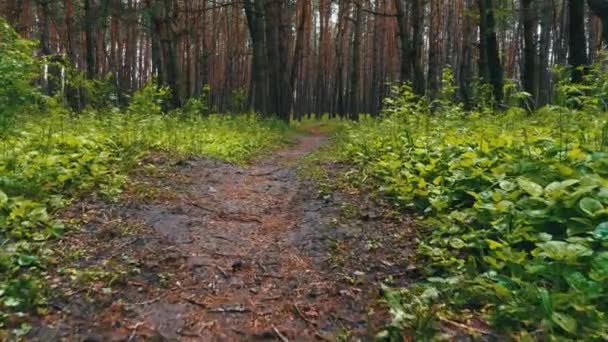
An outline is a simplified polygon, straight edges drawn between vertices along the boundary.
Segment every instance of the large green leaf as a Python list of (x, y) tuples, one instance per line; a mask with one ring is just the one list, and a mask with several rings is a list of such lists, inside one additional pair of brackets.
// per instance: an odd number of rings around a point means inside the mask
[(608, 221), (600, 223), (593, 232), (593, 235), (598, 239), (604, 241), (608, 240)]
[(517, 179), (517, 182), (521, 189), (523, 190), (532, 196), (537, 197), (541, 196), (543, 193), (543, 187), (540, 185), (534, 182), (522, 177), (521, 177)]
[(570, 243), (562, 241), (555, 240), (537, 244), (542, 251), (541, 255), (547, 256), (551, 258), (556, 260), (569, 261), (573, 261), (580, 257), (588, 256), (593, 254), (593, 250), (586, 246), (579, 243)]
[(570, 333), (575, 333), (577, 329), (577, 323), (576, 319), (571, 316), (562, 313), (556, 312), (554, 312), (552, 317), (554, 322), (555, 323), (567, 332)]
[(555, 198), (559, 198), (560, 196), (567, 188), (580, 182), (580, 180), (576, 179), (570, 179), (563, 181), (559, 181), (553, 182), (546, 186), (544, 190), (548, 195)]
[(585, 197), (580, 200), (579, 205), (580, 209), (585, 213), (590, 216), (594, 216), (605, 208), (603, 206), (599, 201), (589, 197)]

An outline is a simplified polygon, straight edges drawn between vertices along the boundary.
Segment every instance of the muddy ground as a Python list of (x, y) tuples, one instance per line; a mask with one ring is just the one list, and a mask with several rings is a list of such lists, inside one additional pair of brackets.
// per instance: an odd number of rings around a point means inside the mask
[[(89, 198), (66, 210), (65, 217), (82, 228), (53, 246), (62, 256), (50, 278), (53, 296), (49, 311), (35, 323), (28, 339), (47, 341), (315, 341), (370, 340), (389, 319), (379, 288), (379, 283), (405, 284), (413, 268), (406, 263), (413, 248), (412, 223), (401, 217), (389, 215), (366, 196), (352, 191), (319, 192), (312, 181), (298, 175), (298, 160), (327, 142), (324, 135), (301, 136), (296, 144), (246, 167), (205, 159), (175, 160), (167, 156), (155, 155), (143, 160), (118, 204)], [(336, 177), (345, 169), (336, 165), (326, 165)]]

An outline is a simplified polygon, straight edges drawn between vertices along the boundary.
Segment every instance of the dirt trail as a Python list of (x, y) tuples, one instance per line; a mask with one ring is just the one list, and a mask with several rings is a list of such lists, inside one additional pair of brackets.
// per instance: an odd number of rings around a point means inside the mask
[[(31, 335), (33, 339), (50, 340), (122, 341), (127, 340), (232, 341), (270, 340), (295, 341), (369, 339), (387, 315), (378, 304), (378, 282), (389, 276), (394, 280), (405, 279), (403, 261), (411, 240), (394, 236), (385, 242), (386, 236), (409, 229), (409, 223), (380, 219), (382, 213), (366, 199), (355, 199), (359, 212), (351, 218), (342, 217), (347, 198), (339, 194), (319, 196), (310, 182), (298, 180), (294, 162), (323, 144), (326, 137), (314, 133), (300, 138), (297, 144), (251, 166), (244, 168), (221, 162), (202, 159), (190, 160), (168, 167), (165, 160), (150, 160), (158, 165), (155, 171), (141, 176), (127, 204), (110, 206), (93, 201), (81, 205), (66, 216), (83, 217), (87, 230), (63, 242), (66, 249), (77, 247), (96, 257), (78, 261), (78, 269), (96, 268), (119, 269), (126, 264), (130, 265), (108, 293), (107, 287), (80, 289), (62, 275), (56, 278), (70, 283), (72, 288), (52, 302), (53, 312), (43, 320)], [(145, 191), (154, 192), (143, 197)]]

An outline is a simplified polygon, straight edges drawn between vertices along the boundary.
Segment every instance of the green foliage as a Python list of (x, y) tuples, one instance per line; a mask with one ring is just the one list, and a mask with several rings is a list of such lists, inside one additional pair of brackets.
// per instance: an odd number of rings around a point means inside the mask
[(4, 18), (0, 17), (0, 130), (6, 128), (16, 112), (25, 110), (39, 94), (31, 82), (38, 76), (39, 65), (38, 61), (33, 58), (34, 54), (35, 43), (27, 40), (21, 39), (17, 33), (10, 27)]
[(61, 235), (65, 229), (63, 223), (55, 218), (54, 214), (74, 198), (84, 194), (94, 192), (110, 200), (118, 198), (128, 170), (148, 151), (165, 151), (175, 156), (198, 155), (213, 157), (235, 162), (244, 162), (271, 148), (284, 143), (288, 127), (279, 121), (261, 119), (255, 116), (182, 116), (161, 114), (162, 100), (167, 92), (150, 84), (133, 96), (133, 101), (124, 114), (116, 110), (105, 113), (90, 112), (76, 117), (50, 99), (51, 115), (19, 116), (21, 123), (5, 133), (5, 138), (0, 144), (0, 272), (0, 328), (8, 316), (45, 305), (45, 268), (55, 257), (55, 253), (48, 249), (46, 242)]
[(581, 110), (548, 106), (532, 117), (514, 109), (500, 115), (463, 114), (459, 107), (442, 109), (443, 115), (428, 115), (428, 105), (424, 99), (418, 99), (405, 87), (398, 98), (389, 100), (387, 114), (382, 120), (366, 120), (350, 125), (340, 136), (338, 144), (342, 158), (352, 163), (353, 169), (347, 176), (351, 182), (377, 189), (398, 207), (421, 215), (417, 258), (425, 267), (426, 281), (405, 289), (388, 290), (388, 299), (394, 318), (393, 326), (382, 335), (388, 338), (399, 331), (409, 334), (431, 334), (444, 317), (464, 318), (470, 311), (483, 318), (498, 332), (517, 337), (531, 336), (535, 339), (556, 338), (599, 340), (608, 338), (608, 178), (608, 154), (603, 144), (608, 116), (597, 109), (598, 103), (583, 98)]
[(128, 107), (127, 112), (129, 115), (154, 116), (160, 116), (163, 112), (162, 104), (169, 98), (169, 89), (165, 87), (159, 87), (153, 82), (148, 82), (144, 87), (136, 92), (132, 97)]

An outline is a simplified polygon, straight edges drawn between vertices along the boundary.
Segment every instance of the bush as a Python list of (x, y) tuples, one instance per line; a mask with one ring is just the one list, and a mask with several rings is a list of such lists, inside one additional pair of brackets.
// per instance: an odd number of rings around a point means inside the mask
[(350, 181), (376, 190), (404, 210), (421, 215), (417, 259), (424, 266), (425, 281), (407, 288), (387, 290), (387, 296), (394, 318), (392, 332), (382, 336), (393, 336), (395, 329), (410, 334), (438, 331), (440, 321), (447, 319), (466, 322), (466, 318), (484, 318), (496, 331), (510, 334), (514, 337), (604, 339), (608, 337), (608, 226), (608, 154), (604, 149), (607, 115), (598, 111), (573, 110), (561, 107), (546, 107), (538, 115), (530, 117), (518, 109), (491, 116), (462, 113), (458, 107), (443, 110), (444, 115), (429, 116), (425, 99), (418, 99), (405, 87), (401, 96), (392, 100), (385, 118), (378, 121), (368, 120), (350, 126), (338, 139), (343, 159), (352, 162), (353, 171), (348, 173)]

